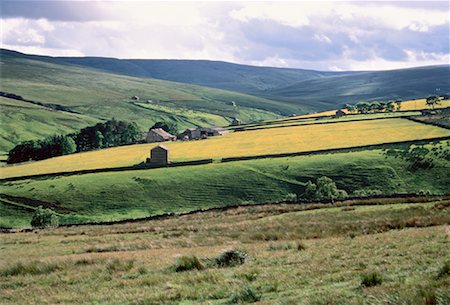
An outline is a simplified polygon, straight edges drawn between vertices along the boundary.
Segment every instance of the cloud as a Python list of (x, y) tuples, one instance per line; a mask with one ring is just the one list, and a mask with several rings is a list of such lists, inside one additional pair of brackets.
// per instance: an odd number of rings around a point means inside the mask
[(47, 55), (102, 56), (125, 58), (165, 58), (222, 60), (246, 64), (330, 70), (399, 68), (420, 65), (449, 63), (449, 2), (213, 2), (181, 2), (67, 1), (2, 1), (2, 47), (20, 51)]

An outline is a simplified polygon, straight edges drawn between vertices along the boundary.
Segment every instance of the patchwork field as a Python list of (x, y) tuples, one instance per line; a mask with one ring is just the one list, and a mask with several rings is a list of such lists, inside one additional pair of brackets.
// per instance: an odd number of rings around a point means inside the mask
[[(316, 305), (329, 304), (343, 305), (370, 304), (378, 305), (387, 304), (443, 305), (450, 303), (449, 238), (445, 224), (450, 221), (449, 199), (432, 202), (406, 203), (400, 200), (347, 202), (340, 206), (276, 205), (233, 209), (223, 212), (210, 212), (161, 220), (108, 226), (86, 226), (50, 229), (27, 233), (0, 234), (0, 257), (7, 258), (0, 261), (0, 304), (134, 304), (232, 304), (258, 301), (257, 304), (312, 304)], [(239, 248), (248, 253), (248, 259), (241, 265), (220, 268), (209, 264), (225, 250)], [(175, 262), (182, 256), (194, 256), (200, 259), (199, 269), (175, 273)]]
[[(296, 126), (263, 130), (257, 130), (231, 133), (221, 137), (214, 137), (206, 140), (196, 141), (163, 143), (170, 149), (170, 160), (175, 161), (183, 161), (209, 158), (218, 159), (229, 157), (255, 156), (259, 155), (314, 151), (317, 150), (352, 147), (356, 146), (450, 136), (450, 131), (446, 129), (414, 122), (405, 119), (393, 118), (392, 119), (338, 123), (334, 124)], [(59, 157), (31, 163), (5, 167), (1, 169), (1, 178), (38, 174), (124, 166), (134, 165), (143, 162), (149, 155), (149, 151), (157, 144), (148, 144), (134, 145), (76, 154)]]

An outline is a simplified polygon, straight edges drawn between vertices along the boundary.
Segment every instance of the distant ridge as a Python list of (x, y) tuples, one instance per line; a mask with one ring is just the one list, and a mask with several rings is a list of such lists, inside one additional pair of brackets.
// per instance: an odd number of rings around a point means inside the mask
[(382, 71), (366, 71), (329, 72), (299, 69), (250, 66), (219, 61), (199, 60), (122, 59), (98, 57), (54, 57), (23, 54), (19, 52), (2, 49), (1, 54), (60, 64), (81, 66), (129, 76), (152, 78), (234, 91), (264, 97), (272, 100), (286, 102), (306, 106), (306, 109), (326, 110), (362, 100), (385, 100), (397, 98), (412, 99), (437, 93), (436, 88), (442, 93), (450, 92), (450, 65), (430, 66)]

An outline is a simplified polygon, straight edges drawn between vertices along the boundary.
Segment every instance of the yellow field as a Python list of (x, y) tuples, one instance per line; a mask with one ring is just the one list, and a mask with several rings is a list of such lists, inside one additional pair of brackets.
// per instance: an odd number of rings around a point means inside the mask
[[(402, 102), (400, 110), (403, 111), (430, 109), (430, 107), (426, 105), (426, 99), (418, 99), (416, 100), (410, 100)], [(311, 118), (325, 116), (330, 116), (335, 115), (336, 111), (337, 110), (331, 110), (329, 111), (309, 114), (292, 117), (292, 119), (295, 118)], [(450, 100), (442, 100), (440, 105), (436, 105), (435, 109), (444, 108), (450, 107)], [(285, 118), (280, 119), (274, 120), (275, 121), (281, 120), (285, 120)], [(348, 113), (348, 111), (344, 109), (342, 110), (347, 113)]]
[[(234, 157), (309, 151), (334, 148), (344, 148), (363, 145), (430, 138), (444, 136), (450, 136), (450, 130), (414, 122), (404, 119), (394, 118), (382, 120), (347, 122), (333, 124), (297, 126), (231, 133), (227, 135), (198, 141), (164, 143), (170, 150), (170, 160), (175, 161), (192, 160), (208, 158), (218, 159), (226, 157)], [(157, 145), (153, 143), (127, 146), (69, 155), (26, 164), (5, 167), (0, 169), (0, 177), (4, 178), (18, 176), (69, 171), (133, 165), (144, 161), (149, 155), (149, 150)]]

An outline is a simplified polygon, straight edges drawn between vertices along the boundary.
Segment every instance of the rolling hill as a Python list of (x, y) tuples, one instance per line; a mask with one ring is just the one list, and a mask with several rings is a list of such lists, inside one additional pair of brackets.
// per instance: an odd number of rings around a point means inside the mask
[[(20, 107), (25, 102), (6, 98), (1, 99), (0, 128), (2, 136), (8, 139), (0, 142), (0, 151), (7, 151), (19, 142), (41, 137), (63, 129), (46, 128), (25, 134), (21, 126), (45, 123), (50, 126), (60, 125), (55, 117), (67, 117), (74, 120), (74, 113), (78, 114), (84, 123), (80, 124), (72, 124), (71, 130), (96, 122), (113, 118), (136, 122), (143, 132), (158, 121), (171, 121), (177, 123), (180, 130), (189, 127), (209, 125), (228, 125), (232, 117), (238, 117), (245, 122), (276, 118), (282, 113), (298, 112), (301, 108), (288, 103), (282, 103), (240, 93), (154, 79), (133, 77), (109, 73), (89, 68), (32, 59), (2, 50), (1, 57), (1, 67), (2, 75), (0, 91), (19, 95), (25, 99), (47, 105), (56, 105), (60, 111), (48, 106), (45, 113), (42, 108), (31, 109), (30, 102), (27, 109)], [(130, 98), (136, 95), (140, 97), (140, 101), (134, 101)], [(29, 115), (34, 111), (39, 111), (40, 115)], [(235, 101), (237, 106), (231, 106), (230, 101)], [(14, 119), (8, 118), (14, 113)], [(40, 114), (48, 114), (47, 118)], [(15, 111), (5, 111), (12, 108)]]
[(234, 91), (262, 97), (279, 102), (283, 105), (285, 101), (297, 107), (296, 112), (292, 107), (290, 112), (281, 105), (279, 111), (283, 114), (311, 112), (336, 108), (346, 103), (351, 103), (361, 100), (385, 100), (398, 98), (409, 99), (427, 96), (436, 93), (436, 88), (440, 89), (439, 93), (445, 93), (450, 92), (450, 65), (421, 67), (395, 70), (366, 72), (362, 71), (329, 72), (299, 69), (264, 67), (257, 67), (217, 61), (197, 60), (163, 60), (141, 59), (122, 59), (95, 57), (55, 57), (27, 55), (12, 51), (2, 50), (2, 54), (19, 58), (24, 58), (58, 64), (71, 65), (93, 68), (117, 74), (157, 79), (198, 85)]
[(266, 90), (264, 96), (268, 98), (272, 97), (286, 101), (307, 105), (321, 105), (329, 108), (337, 105), (341, 106), (347, 103), (354, 103), (358, 101), (367, 101), (397, 99), (412, 99), (429, 95), (450, 92), (450, 65), (444, 66), (435, 66), (386, 71), (367, 72), (350, 75), (335, 75), (327, 77), (306, 80), (281, 88)]

